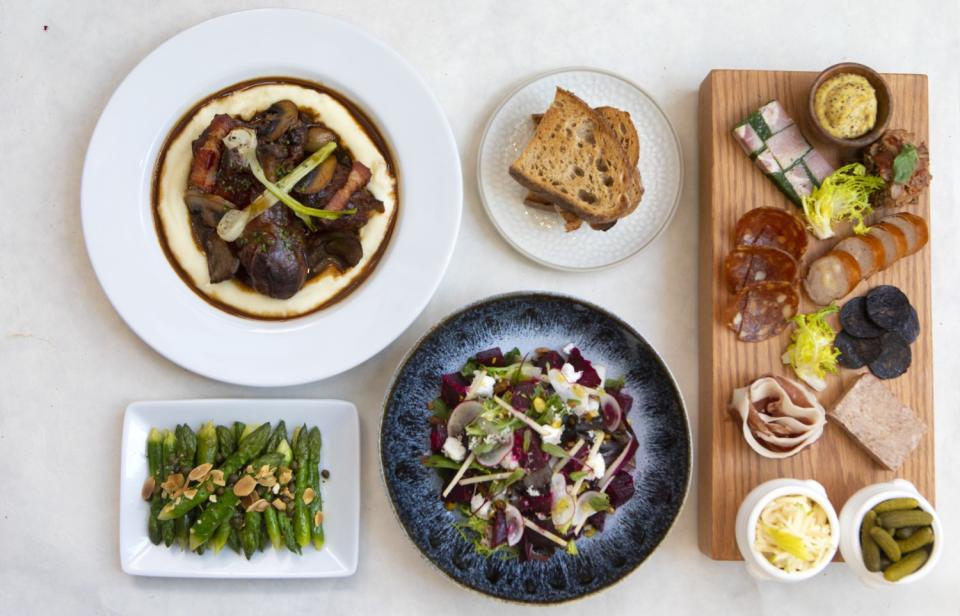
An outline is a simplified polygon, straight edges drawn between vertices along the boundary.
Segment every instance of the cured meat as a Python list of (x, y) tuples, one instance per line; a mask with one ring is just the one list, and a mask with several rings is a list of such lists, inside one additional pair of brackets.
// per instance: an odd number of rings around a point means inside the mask
[(870, 320), (884, 330), (893, 330), (909, 318), (911, 306), (908, 298), (900, 289), (891, 285), (880, 285), (870, 290), (865, 297), (865, 307), (866, 313)]
[(888, 267), (897, 260), (907, 255), (908, 247), (908, 242), (906, 237), (902, 230), (897, 226), (889, 222), (882, 221), (872, 225), (869, 232), (879, 238), (884, 245), (885, 255), (885, 266)]
[(877, 378), (884, 379), (896, 378), (906, 372), (912, 362), (912, 354), (909, 344), (896, 333), (887, 331), (880, 339), (881, 350), (877, 358), (870, 362), (868, 366), (870, 370)]
[(756, 342), (764, 340), (781, 332), (787, 326), (787, 320), (796, 315), (799, 304), (799, 296), (792, 284), (785, 282), (765, 282), (751, 284), (741, 289), (728, 310), (727, 326), (735, 332), (741, 341)]
[(792, 201), (798, 206), (802, 206), (802, 198), (808, 194), (834, 171), (824, 157), (812, 148), (790, 116), (778, 101), (773, 100), (761, 107), (732, 129), (733, 135), (742, 148), (771, 181)]
[(850, 254), (857, 262), (860, 269), (861, 278), (865, 278), (884, 268), (886, 263), (886, 253), (883, 242), (875, 233), (865, 235), (855, 235), (844, 239), (835, 246), (835, 250)]
[(345, 183), (332, 197), (324, 209), (332, 211), (339, 211), (344, 209), (354, 193), (365, 187), (371, 177), (371, 170), (362, 163), (358, 161), (354, 161), (351, 169)]
[(737, 248), (726, 255), (724, 267), (727, 286), (731, 293), (738, 293), (741, 289), (750, 284), (762, 282), (787, 282), (794, 285), (798, 279), (798, 265), (796, 260), (789, 254), (779, 249), (757, 246)]
[(919, 337), (920, 329), (918, 314), (915, 308), (911, 305), (910, 312), (907, 318), (894, 329), (892, 330), (903, 338), (904, 341), (911, 345)]
[[(874, 193), (871, 198), (875, 207), (899, 207), (916, 203), (920, 194), (928, 187), (932, 178), (929, 171), (929, 153), (926, 143), (916, 143), (916, 136), (900, 128), (884, 132), (880, 139), (870, 146), (864, 156), (864, 160), (868, 174), (881, 176), (886, 182), (884, 190)], [(895, 182), (894, 161), (908, 143), (916, 148), (917, 161), (912, 174), (904, 183)]]
[(855, 258), (845, 252), (834, 250), (813, 262), (809, 267), (804, 283), (804, 287), (811, 300), (820, 305), (826, 305), (845, 296), (852, 291), (861, 280), (859, 266)]
[(866, 310), (866, 297), (857, 297), (847, 302), (840, 311), (839, 320), (844, 331), (853, 336), (860, 338), (872, 338), (880, 336), (884, 330), (872, 321), (869, 317)]
[(750, 447), (761, 456), (769, 458), (784, 458), (794, 455), (817, 440), (822, 434), (826, 419), (826, 413), (813, 394), (801, 384), (781, 376), (764, 376), (745, 387), (733, 391), (729, 407), (732, 414), (741, 421), (743, 436)]
[(837, 360), (842, 367), (850, 369), (858, 369), (875, 360), (880, 354), (882, 347), (880, 337), (866, 338), (859, 338), (851, 335), (846, 331), (841, 331), (837, 336), (834, 342), (835, 348), (839, 350), (840, 354)]
[(926, 222), (922, 217), (906, 212), (902, 212), (885, 218), (880, 222), (889, 223), (898, 227), (905, 237), (907, 245), (906, 256), (911, 255), (923, 248), (927, 244), (929, 237), (929, 230)]
[(189, 187), (196, 188), (209, 193), (215, 187), (223, 145), (222, 139), (239, 123), (228, 114), (218, 114), (213, 119), (210, 124), (193, 144), (194, 156), (188, 182)]
[(796, 217), (781, 209), (769, 207), (761, 207), (750, 210), (737, 221), (734, 234), (734, 244), (739, 247), (744, 246), (760, 246), (782, 250), (793, 256), (797, 261), (801, 260), (807, 245), (807, 234), (801, 221)]

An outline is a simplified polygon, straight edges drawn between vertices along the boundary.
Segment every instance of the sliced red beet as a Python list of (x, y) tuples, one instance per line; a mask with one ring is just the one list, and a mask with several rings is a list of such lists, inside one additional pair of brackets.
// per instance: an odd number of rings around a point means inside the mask
[(476, 361), (482, 365), (487, 366), (504, 366), (504, 357), (500, 348), (498, 347), (493, 347), (493, 348), (478, 352), (475, 357)]
[(505, 515), (503, 511), (498, 509), (492, 508), (491, 524), (490, 531), (490, 545), (494, 548), (507, 542), (508, 532)]
[(516, 409), (522, 411), (529, 409), (531, 402), (531, 398), (536, 386), (536, 382), (532, 381), (525, 381), (512, 386), (510, 390), (511, 394), (510, 404)]
[(550, 350), (539, 355), (534, 363), (538, 367), (544, 371), (548, 368), (560, 369), (565, 362), (562, 356), (558, 352)]
[(591, 362), (583, 357), (579, 349), (575, 346), (570, 352), (568, 356), (568, 360), (575, 370), (582, 373), (578, 383), (586, 387), (594, 388), (600, 386), (601, 381), (597, 372), (593, 367)]
[(620, 405), (621, 413), (624, 418), (628, 415), (633, 403), (633, 397), (621, 390), (607, 392), (615, 398)]
[(606, 488), (606, 492), (609, 496), (611, 506), (615, 508), (619, 507), (629, 501), (635, 492), (635, 488), (632, 476), (625, 472), (618, 471)]
[(526, 464), (522, 466), (526, 472), (531, 473), (541, 469), (550, 461), (550, 455), (542, 451), (539, 438), (536, 436), (532, 436), (525, 460)]
[[(514, 437), (512, 453), (513, 457), (521, 468), (526, 468), (527, 458), (528, 452), (523, 451), (524, 433), (531, 431), (528, 429), (519, 429), (514, 432)], [(532, 440), (532, 434), (529, 438)]]
[(451, 408), (455, 407), (466, 393), (467, 389), (467, 384), (465, 378), (458, 372), (446, 374), (442, 375), (441, 396), (442, 400)]
[(469, 503), (474, 493), (473, 486), (469, 485), (456, 485), (451, 491), (444, 500), (451, 503)]
[(606, 517), (606, 512), (599, 512), (589, 517), (587, 521), (592, 526), (599, 532), (602, 532), (604, 529)]
[(518, 500), (517, 507), (523, 514), (528, 515), (534, 513), (540, 513), (548, 516), (551, 512), (552, 500), (549, 490), (544, 493), (537, 496), (532, 496), (527, 493), (523, 494)]
[(430, 444), (431, 450), (435, 453), (440, 453), (447, 438), (447, 430), (445, 424), (441, 424), (437, 425), (434, 425), (430, 434)]

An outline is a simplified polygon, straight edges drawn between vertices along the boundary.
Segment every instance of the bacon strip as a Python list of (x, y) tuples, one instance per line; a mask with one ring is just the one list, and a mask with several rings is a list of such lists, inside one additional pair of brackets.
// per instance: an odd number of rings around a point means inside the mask
[(223, 145), (222, 140), (237, 124), (236, 120), (225, 114), (218, 114), (213, 119), (208, 127), (194, 144), (194, 156), (189, 178), (189, 186), (208, 192), (215, 187)]
[(358, 161), (354, 161), (350, 172), (344, 184), (332, 197), (324, 209), (332, 211), (340, 211), (344, 209), (354, 193), (366, 186), (371, 177), (371, 173), (370, 169)]

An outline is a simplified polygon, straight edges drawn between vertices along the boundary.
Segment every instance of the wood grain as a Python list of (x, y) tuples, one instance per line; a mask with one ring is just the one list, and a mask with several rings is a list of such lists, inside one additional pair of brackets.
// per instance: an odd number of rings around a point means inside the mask
[[(836, 424), (829, 423), (820, 441), (793, 457), (782, 460), (768, 460), (755, 454), (743, 440), (740, 424), (730, 418), (726, 407), (732, 391), (767, 373), (795, 376), (779, 359), (789, 340), (789, 331), (761, 343), (741, 343), (723, 323), (721, 314), (731, 299), (723, 281), (723, 259), (731, 247), (734, 224), (741, 214), (757, 206), (794, 207), (757, 168), (732, 137), (731, 128), (755, 109), (772, 99), (779, 99), (814, 146), (834, 165), (851, 155), (816, 140), (806, 111), (809, 89), (818, 73), (810, 72), (713, 70), (701, 84), (699, 103), (700, 177), (700, 330), (699, 543), (701, 551), (715, 560), (740, 560), (734, 537), (736, 511), (748, 492), (762, 482), (783, 476), (821, 481), (838, 513), (851, 494), (866, 485), (899, 477), (911, 480), (929, 500), (934, 501), (934, 460), (930, 283), (930, 246), (862, 282), (846, 299), (860, 295), (877, 284), (895, 284), (907, 294), (920, 315), (921, 337), (912, 345), (913, 363), (907, 374), (884, 383), (927, 424), (928, 430), (916, 451), (895, 474), (880, 467)], [(885, 74), (893, 95), (894, 109), (889, 128), (905, 128), (929, 143), (927, 83), (926, 75)], [(862, 371), (841, 370), (840, 376), (830, 376), (828, 388), (817, 397), (828, 410)], [(807, 263), (829, 249), (838, 239), (819, 241), (812, 237), (805, 259)], [(928, 191), (910, 211), (925, 217), (932, 226)], [(805, 295), (800, 306), (804, 313), (817, 308)]]

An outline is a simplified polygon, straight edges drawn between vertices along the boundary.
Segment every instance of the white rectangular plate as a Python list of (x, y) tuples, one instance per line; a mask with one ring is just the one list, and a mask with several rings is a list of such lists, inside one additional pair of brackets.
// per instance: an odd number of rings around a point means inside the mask
[[(120, 555), (123, 572), (134, 575), (172, 577), (228, 578), (312, 578), (349, 576), (355, 573), (358, 559), (359, 505), (359, 435), (357, 411), (353, 403), (337, 400), (279, 400), (253, 399), (243, 400), (136, 401), (127, 408), (123, 424), (120, 501)], [(227, 548), (217, 555), (209, 551), (202, 555), (182, 551), (176, 547), (155, 546), (148, 539), (146, 530), (149, 506), (139, 495), (147, 473), (146, 440), (150, 427), (173, 429), (179, 423), (187, 423), (195, 429), (210, 419), (216, 424), (278, 422), (282, 418), (290, 431), (302, 424), (319, 427), (322, 434), (321, 468), (329, 471), (330, 476), (321, 486), (324, 510), (325, 547), (319, 551), (308, 545), (301, 555), (269, 548), (256, 554), (248, 561)]]

